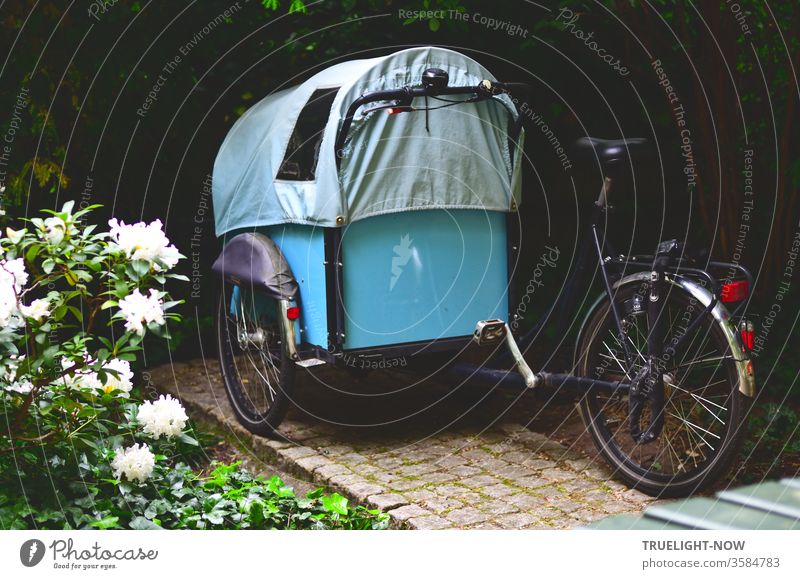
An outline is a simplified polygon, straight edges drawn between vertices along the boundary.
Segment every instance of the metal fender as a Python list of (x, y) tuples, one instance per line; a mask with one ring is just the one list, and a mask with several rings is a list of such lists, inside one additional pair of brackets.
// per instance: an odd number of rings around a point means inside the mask
[[(743, 347), (739, 335), (730, 320), (730, 315), (727, 309), (721, 302), (718, 301), (711, 311), (712, 315), (722, 328), (735, 362), (739, 384), (739, 392), (751, 398), (756, 395), (756, 386), (750, 358)], [(706, 289), (694, 281), (683, 276), (667, 274), (665, 276), (668, 283), (681, 287), (686, 291), (704, 307), (708, 307), (714, 296)], [(614, 284), (614, 289), (633, 283), (649, 281), (650, 275), (649, 270), (626, 276)], [(604, 300), (606, 296), (602, 295), (593, 304), (583, 321), (576, 344), (574, 361), (577, 365), (579, 355), (578, 344), (590, 317)]]
[(290, 267), (279, 247), (268, 237), (262, 233), (246, 232), (235, 236), (225, 245), (221, 253), (212, 266), (212, 270), (226, 281), (230, 283), (262, 292), (277, 300), (293, 301), (298, 294), (298, 285)]
[(249, 232), (237, 235), (226, 243), (221, 253), (212, 266), (212, 270), (226, 281), (240, 288), (250, 288), (278, 301), (283, 345), (291, 359), (298, 360), (294, 320), (289, 317), (288, 312), (298, 295), (298, 284), (288, 263), (280, 249), (269, 237), (261, 233)]

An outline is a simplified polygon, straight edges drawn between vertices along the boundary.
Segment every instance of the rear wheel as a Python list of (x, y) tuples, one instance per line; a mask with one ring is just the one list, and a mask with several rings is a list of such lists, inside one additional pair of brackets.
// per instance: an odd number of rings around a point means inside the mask
[(261, 295), (254, 297), (226, 285), (221, 293), (217, 315), (217, 330), (219, 361), (224, 385), (233, 410), (241, 424), (251, 432), (263, 436), (272, 436), (283, 419), (288, 409), (295, 381), (295, 365), (283, 347), (282, 338), (282, 329), (278, 316), (279, 309), (276, 301)]
[[(670, 285), (661, 316), (664, 321), (664, 426), (659, 436), (651, 442), (638, 443), (632, 435), (629, 421), (630, 403), (628, 394), (606, 394), (593, 391), (586, 394), (579, 404), (581, 415), (598, 449), (614, 468), (617, 476), (628, 484), (652, 496), (684, 496), (702, 489), (724, 475), (736, 458), (742, 437), (747, 398), (739, 392), (735, 361), (723, 329), (713, 316), (703, 313), (706, 308), (681, 287)], [(647, 344), (648, 326), (646, 308), (649, 285), (645, 283), (624, 285), (615, 295), (626, 339), (633, 358), (632, 368), (628, 366), (609, 300), (605, 300), (591, 315), (579, 339), (577, 370), (582, 376), (627, 383), (643, 369), (648, 358)], [(704, 317), (683, 342), (677, 342), (699, 315)], [(643, 424), (649, 424), (652, 410), (647, 404), (642, 416)]]

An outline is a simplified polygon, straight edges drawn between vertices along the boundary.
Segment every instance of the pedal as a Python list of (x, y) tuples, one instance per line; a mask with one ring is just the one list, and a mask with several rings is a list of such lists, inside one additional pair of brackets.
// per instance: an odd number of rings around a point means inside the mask
[(309, 359), (300, 360), (296, 361), (296, 365), (307, 368), (310, 367), (326, 364), (326, 361), (316, 358), (307, 358)]
[(479, 346), (495, 345), (505, 340), (507, 329), (505, 322), (501, 320), (496, 319), (492, 320), (484, 320), (477, 322), (473, 338)]

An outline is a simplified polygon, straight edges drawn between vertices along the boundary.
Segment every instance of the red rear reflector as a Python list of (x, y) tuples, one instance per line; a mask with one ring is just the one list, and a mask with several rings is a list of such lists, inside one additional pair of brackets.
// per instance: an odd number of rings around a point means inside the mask
[(389, 115), (393, 115), (405, 112), (403, 108), (397, 107), (387, 108), (387, 114)]
[(290, 320), (294, 320), (298, 319), (300, 315), (300, 311), (299, 307), (289, 307), (286, 312), (287, 318)]
[(750, 321), (743, 320), (740, 324), (739, 329), (743, 345), (747, 351), (752, 351), (754, 347), (755, 337), (755, 325)]
[(720, 299), (724, 303), (739, 302), (747, 298), (749, 287), (748, 281), (743, 280), (727, 283), (722, 286)]

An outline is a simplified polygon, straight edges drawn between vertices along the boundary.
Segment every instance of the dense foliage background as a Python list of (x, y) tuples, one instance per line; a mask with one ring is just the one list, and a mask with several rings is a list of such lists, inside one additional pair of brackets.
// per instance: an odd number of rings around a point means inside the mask
[[(618, 192), (613, 226), (618, 247), (648, 251), (659, 238), (687, 237), (719, 260), (740, 260), (758, 276), (750, 313), (768, 315), (781, 291), (786, 305), (797, 300), (800, 275), (791, 261), (800, 229), (797, 192), (800, 179), (797, 69), (800, 65), (799, 12), (792, 2), (623, 0), (565, 0), (547, 5), (522, 1), (490, 3), (466, 0), (298, 0), (113, 1), (73, 2), (14, 0), (3, 2), (0, 13), (4, 59), (0, 68), (0, 173), (6, 221), (74, 199), (78, 205), (101, 203), (106, 214), (129, 220), (162, 218), (167, 232), (187, 259), (178, 270), (191, 277), (193, 262), (200, 266), (184, 299), (184, 326), (175, 330), (176, 357), (208, 349), (214, 286), (207, 269), (217, 252), (209, 187), (214, 156), (228, 129), (240, 114), (264, 95), (297, 83), (336, 61), (387, 53), (409, 45), (434, 44), (457, 48), (484, 63), (500, 79), (526, 81), (534, 87), (531, 109), (542, 117), (563, 146), (586, 134), (603, 137), (647, 136), (657, 141), (663, 166), (642, 167), (633, 186)], [(577, 229), (597, 191), (599, 175), (591, 166), (564, 171), (546, 134), (539, 130), (528, 131), (526, 188), (522, 216), (526, 224), (525, 256), (532, 264), (546, 242), (573, 251)], [(759, 363), (759, 379), (772, 401), (797, 400), (797, 308), (784, 307), (765, 335)], [(692, 144), (693, 180), (687, 177), (681, 130), (654, 61), (659, 61), (683, 109)], [(602, 59), (585, 36), (591, 33), (598, 46), (624, 64), (626, 75)], [(167, 356), (160, 344), (149, 349), (149, 364)], [(558, 273), (566, 279), (569, 260), (562, 261)], [(439, 15), (409, 14), (414, 10), (436, 10)]]

